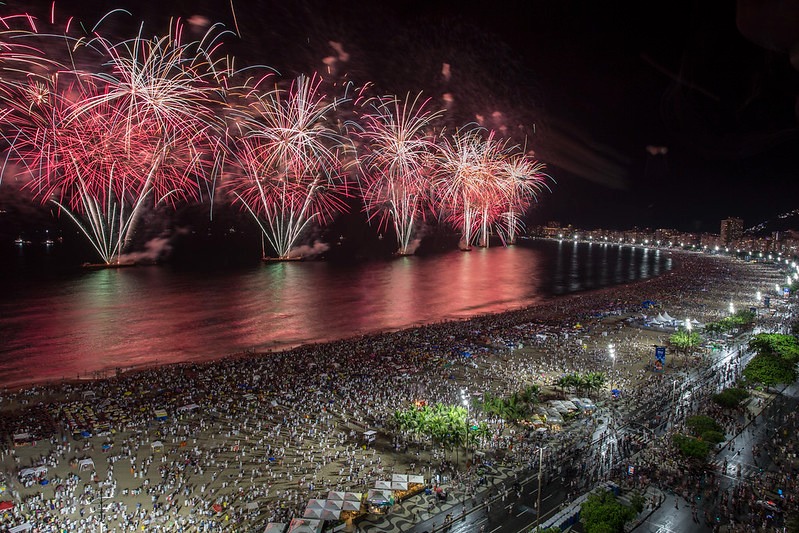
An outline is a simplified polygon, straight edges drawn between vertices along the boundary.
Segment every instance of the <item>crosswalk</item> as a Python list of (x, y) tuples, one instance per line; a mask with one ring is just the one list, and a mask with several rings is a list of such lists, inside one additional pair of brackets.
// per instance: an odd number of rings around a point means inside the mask
[[(724, 458), (717, 457), (710, 462), (715, 468), (715, 470), (728, 477), (734, 479), (745, 479), (758, 476), (763, 473), (764, 470), (759, 466), (739, 461), (727, 459), (726, 472), (724, 469)], [(738, 474), (740, 469), (740, 477)]]

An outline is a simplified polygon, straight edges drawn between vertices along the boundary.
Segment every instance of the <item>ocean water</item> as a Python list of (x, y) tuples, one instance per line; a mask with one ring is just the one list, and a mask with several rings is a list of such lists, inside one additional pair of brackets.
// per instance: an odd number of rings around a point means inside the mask
[(596, 244), (548, 241), (527, 241), (514, 247), (455, 251), (424, 257), (406, 257), (344, 265), (319, 261), (260, 264), (230, 269), (187, 271), (163, 265), (103, 270), (81, 270), (53, 276), (45, 270), (26, 276), (7, 275), (0, 300), (0, 385), (10, 386), (112, 373), (115, 369), (211, 359), (247, 351), (268, 351), (304, 344), (513, 309), (574, 292), (595, 289), (659, 275), (672, 267), (669, 253), (660, 250)]

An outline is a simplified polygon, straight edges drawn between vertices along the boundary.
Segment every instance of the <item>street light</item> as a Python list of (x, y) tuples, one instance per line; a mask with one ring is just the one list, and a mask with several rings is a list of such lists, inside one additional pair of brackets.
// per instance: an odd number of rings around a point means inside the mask
[(539, 450), (539, 461), (538, 484), (537, 500), (536, 509), (536, 524), (535, 531), (538, 532), (539, 531), (541, 512), (541, 494), (542, 476), (543, 454), (545, 447), (541, 447)]
[(609, 355), (612, 360), (612, 373), (613, 375), (611, 381), (611, 389), (615, 388), (613, 380), (615, 379), (615, 362), (616, 358), (615, 347), (612, 343), (608, 345)]
[[(464, 425), (464, 434), (465, 438), (464, 441), (464, 445), (466, 445), (468, 440), (469, 415), (470, 413), (470, 405), (466, 389), (460, 389), (461, 396), (461, 400), (463, 405), (467, 412), (466, 419)], [(459, 467), (459, 452), (458, 454), (457, 461)], [(457, 447), (458, 453), (460, 447)]]

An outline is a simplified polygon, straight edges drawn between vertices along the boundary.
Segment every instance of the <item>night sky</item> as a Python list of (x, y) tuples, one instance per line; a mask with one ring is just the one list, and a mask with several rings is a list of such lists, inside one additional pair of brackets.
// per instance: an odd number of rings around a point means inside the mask
[[(89, 1), (56, 3), (58, 10), (94, 21), (113, 7), (126, 7), (153, 32), (163, 31), (169, 15), (221, 23), (242, 36), (226, 38), (227, 50), (245, 64), (268, 64), (286, 78), (326, 68), (325, 57), (337, 76), (357, 82), (371, 81), (383, 93), (423, 92), (438, 102), (448, 92), (455, 100), (446, 120), (453, 126), (477, 120), (490, 127), (503, 127), (519, 142), (526, 142), (557, 182), (551, 194), (545, 194), (527, 222), (534, 224), (555, 220), (587, 228), (672, 227), (683, 230), (718, 231), (718, 219), (738, 215), (748, 227), (797, 207), (799, 157), (797, 123), (799, 76), (785, 50), (793, 42), (768, 25), (778, 20), (787, 35), (799, 35), (799, 19), (769, 13), (771, 2), (677, 1), (660, 5), (651, 3), (532, 0), (486, 2), (385, 0), (371, 2), (232, 0), (235, 22), (229, 0), (141, 1), (133, 2)], [(799, 2), (774, 3), (793, 10)], [(449, 64), (449, 80), (443, 74), (443, 64)]]

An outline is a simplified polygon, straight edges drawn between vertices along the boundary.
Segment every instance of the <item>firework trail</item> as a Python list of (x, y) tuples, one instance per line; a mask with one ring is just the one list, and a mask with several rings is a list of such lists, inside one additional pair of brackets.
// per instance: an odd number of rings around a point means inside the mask
[(277, 88), (265, 94), (251, 93), (251, 102), (244, 113), (236, 112), (232, 113), (242, 134), (232, 141), (232, 178), (227, 184), (238, 203), (253, 216), (278, 258), (288, 260), (303, 231), (313, 223), (323, 224), (331, 219), (334, 213), (345, 210), (348, 191), (343, 168), (344, 152), (348, 150), (349, 142), (333, 125), (332, 115), (342, 100), (328, 98), (318, 90), (322, 79), (315, 77), (299, 76), (288, 90)]
[(364, 204), (370, 219), (379, 217), (381, 230), (392, 223), (397, 239), (399, 255), (406, 255), (412, 253), (411, 245), (416, 225), (423, 217), (430, 197), (433, 156), (436, 146), (431, 124), (443, 112), (425, 110), (428, 100), (420, 101), (420, 94), (413, 98), (409, 95), (402, 101), (394, 97), (384, 97), (371, 102), (372, 111), (363, 116), (363, 128), (359, 133), (366, 154), (358, 161), (362, 176), (361, 188)]

